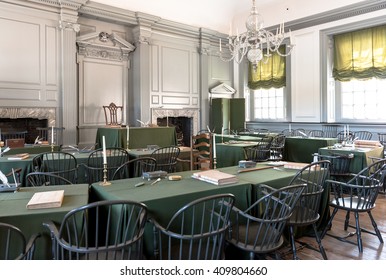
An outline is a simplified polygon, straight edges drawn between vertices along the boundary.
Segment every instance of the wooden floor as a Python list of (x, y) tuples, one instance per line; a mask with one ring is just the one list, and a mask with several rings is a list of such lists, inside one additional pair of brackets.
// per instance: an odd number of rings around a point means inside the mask
[[(345, 211), (339, 210), (333, 221), (332, 228), (324, 238), (322, 242), (329, 260), (386, 260), (386, 247), (384, 250), (384, 244), (380, 242), (377, 236), (362, 232), (363, 249), (363, 253), (359, 253), (358, 246), (350, 243), (341, 241), (328, 235), (329, 234), (341, 237), (347, 236), (351, 232), (356, 230), (352, 228), (348, 228), (348, 232), (343, 230), (343, 224), (345, 216)], [(372, 213), (384, 240), (386, 243), (386, 194), (380, 193), (377, 199), (375, 208)], [(297, 244), (297, 253), (300, 260), (322, 260), (320, 253), (300, 244)], [(365, 213), (360, 215), (360, 225), (364, 228), (373, 229), (368, 215)], [(292, 259), (292, 253), (288, 245), (280, 250), (280, 256), (284, 259)], [(303, 237), (298, 240), (310, 244), (315, 248), (318, 248), (314, 237)], [(345, 239), (356, 243), (356, 234)], [(354, 218), (351, 214), (350, 221), (354, 222)]]

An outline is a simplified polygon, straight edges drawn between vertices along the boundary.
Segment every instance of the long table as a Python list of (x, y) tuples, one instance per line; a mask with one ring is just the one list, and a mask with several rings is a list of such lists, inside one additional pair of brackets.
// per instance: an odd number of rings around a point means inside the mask
[[(11, 193), (0, 193), (0, 222), (9, 223), (14, 225), (21, 229), (28, 239), (32, 234), (41, 233), (41, 237), (37, 239), (35, 254), (35, 259), (51, 259), (51, 241), (49, 231), (41, 224), (45, 221), (52, 220), (55, 222), (60, 223), (66, 213), (74, 208), (79, 207), (88, 203), (88, 184), (82, 184), (80, 185), (52, 186), (48, 187), (32, 187), (20, 188), (19, 192)], [(58, 208), (42, 209), (27, 209), (26, 206), (34, 193), (38, 192), (54, 190), (59, 190), (64, 189), (65, 191), (62, 206)]]
[(325, 147), (332, 146), (338, 142), (338, 138), (327, 138), (305, 137), (286, 137), (283, 155), (283, 159), (284, 161), (308, 163), (312, 162), (314, 153), (318, 153), (319, 148)]
[(372, 163), (371, 157), (379, 158), (383, 158), (383, 147), (366, 148), (356, 147), (349, 147), (335, 148), (325, 147), (319, 149), (319, 154), (322, 155), (345, 154), (353, 154), (353, 158), (350, 163), (349, 171), (355, 174), (365, 168)]
[[(177, 145), (177, 138), (176, 134), (175, 127), (129, 127), (129, 148), (132, 149), (141, 148), (145, 148), (149, 145), (157, 145), (161, 147)], [(127, 128), (123, 127), (103, 127), (97, 129), (96, 140), (97, 148), (102, 148), (102, 139), (105, 135), (106, 147), (118, 147), (127, 148)]]
[[(234, 184), (218, 186), (191, 178), (193, 171), (180, 172), (176, 174), (183, 176), (181, 181), (170, 181), (164, 179), (154, 185), (150, 184), (154, 181), (144, 181), (140, 178), (136, 178), (112, 181), (110, 186), (106, 187), (96, 184), (92, 184), (90, 194), (90, 200), (93, 201), (119, 199), (128, 199), (138, 201), (145, 203), (148, 207), (150, 215), (158, 220), (161, 224), (165, 224), (177, 210), (192, 200), (209, 195), (223, 193), (231, 193), (235, 195), (236, 199), (236, 206), (244, 210), (250, 203), (253, 198), (253, 194), (258, 190), (258, 185), (264, 183), (276, 188), (280, 188), (287, 185), (297, 171), (290, 169), (280, 170), (272, 168), (262, 170), (238, 173), (240, 169), (237, 166), (222, 168), (218, 170), (235, 175), (240, 180)], [(146, 230), (145, 243), (146, 253), (152, 256), (153, 236), (152, 230), (149, 226)], [(140, 182), (145, 182), (145, 186), (137, 187), (134, 186)], [(328, 210), (327, 202), (323, 206), (323, 212)], [(261, 164), (262, 167), (267, 165)]]

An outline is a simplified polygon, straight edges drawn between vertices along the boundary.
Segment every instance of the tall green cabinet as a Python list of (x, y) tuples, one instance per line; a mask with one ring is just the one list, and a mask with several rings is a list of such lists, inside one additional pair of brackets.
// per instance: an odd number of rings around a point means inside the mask
[(229, 133), (231, 131), (239, 131), (244, 128), (245, 124), (245, 98), (211, 98), (210, 119), (210, 127), (212, 131), (214, 128), (216, 133), (221, 133), (223, 129)]

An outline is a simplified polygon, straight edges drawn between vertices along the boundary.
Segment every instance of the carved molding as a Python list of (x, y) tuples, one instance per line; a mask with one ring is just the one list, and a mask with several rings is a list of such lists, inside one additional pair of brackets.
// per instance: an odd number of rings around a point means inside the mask
[(198, 121), (199, 111), (200, 110), (191, 108), (181, 109), (172, 109), (156, 108), (152, 108), (152, 112), (151, 121), (152, 124), (157, 124), (157, 118), (176, 117), (183, 117), (192, 118), (193, 120), (193, 134), (197, 134), (198, 132)]
[(129, 53), (135, 50), (135, 46), (131, 44), (125, 40), (114, 33), (109, 34), (106, 32), (95, 32), (88, 34), (84, 35), (77, 38), (78, 54), (89, 57), (99, 58), (111, 60), (126, 61), (129, 59)]
[(56, 109), (54, 108), (35, 108), (29, 107), (31, 108), (25, 107), (2, 107), (4, 108), (0, 108), (0, 118), (8, 118), (12, 119), (23, 118), (48, 119), (48, 126), (55, 126), (56, 113)]

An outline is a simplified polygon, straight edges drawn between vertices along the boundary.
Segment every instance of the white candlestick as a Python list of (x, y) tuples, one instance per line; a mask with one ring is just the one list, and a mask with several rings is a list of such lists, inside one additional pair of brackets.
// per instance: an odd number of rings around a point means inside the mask
[(54, 128), (52, 125), (51, 134), (51, 143), (53, 146), (54, 142)]
[[(127, 143), (129, 143), (129, 126), (127, 126)], [(128, 147), (127, 146), (127, 148), (128, 148)]]
[(107, 164), (106, 149), (105, 136), (103, 136), (102, 139), (103, 155), (103, 164)]
[(291, 132), (291, 124), (289, 124), (289, 132)]
[(216, 159), (216, 134), (213, 134), (213, 158)]

